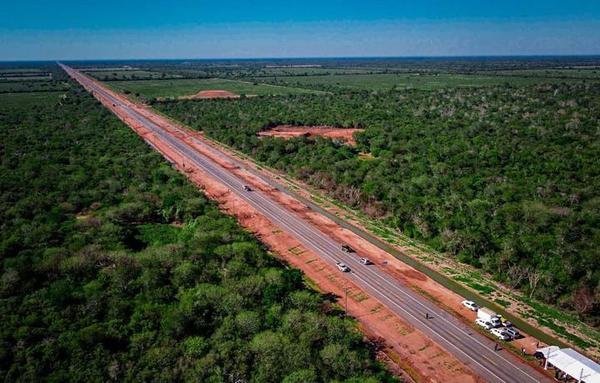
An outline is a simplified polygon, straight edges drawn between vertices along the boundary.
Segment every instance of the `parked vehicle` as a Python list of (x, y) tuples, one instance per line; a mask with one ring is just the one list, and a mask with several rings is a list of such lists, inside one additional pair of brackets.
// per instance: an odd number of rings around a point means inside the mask
[(505, 332), (513, 339), (518, 339), (522, 337), (522, 336), (517, 329), (513, 327), (508, 327), (510, 328), (505, 328)]
[(477, 315), (478, 319), (482, 319), (484, 321), (491, 323), (493, 327), (501, 327), (502, 323), (498, 314), (491, 310), (487, 308), (481, 308), (477, 311)]
[(500, 339), (506, 341), (511, 340), (511, 336), (506, 333), (504, 328), (493, 328), (492, 330), (491, 328), (491, 333)]
[(350, 272), (351, 270), (348, 266), (343, 263), (340, 262), (336, 262), (336, 264), (339, 270), (343, 272)]
[(360, 258), (359, 262), (364, 265), (369, 265), (373, 263), (367, 258), (363, 258), (365, 257), (361, 258)]
[(469, 309), (469, 310), (477, 312), (479, 308), (479, 306), (472, 301), (468, 300), (464, 300), (466, 301), (462, 301), (462, 305)]
[(486, 321), (482, 319), (476, 319), (475, 323), (480, 326), (487, 330), (489, 330), (493, 328), (493, 325), (489, 322)]

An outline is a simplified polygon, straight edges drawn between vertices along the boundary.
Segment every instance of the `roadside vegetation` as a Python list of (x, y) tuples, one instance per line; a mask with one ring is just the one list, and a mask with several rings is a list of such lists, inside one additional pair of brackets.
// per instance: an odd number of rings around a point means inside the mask
[[(600, 243), (600, 169), (596, 161), (600, 156), (598, 121), (600, 114), (600, 84), (594, 81), (542, 81), (536, 84), (490, 85), (475, 88), (447, 87), (438, 90), (350, 91), (341, 87), (328, 89), (336, 94), (327, 96), (297, 95), (288, 97), (227, 100), (166, 102), (155, 105), (158, 109), (224, 143), (238, 149), (262, 162), (318, 187), (349, 206), (361, 209), (369, 215), (438, 250), (491, 273), (495, 279), (523, 292), (527, 297), (539, 299), (571, 312), (595, 326), (599, 325)], [(257, 138), (257, 132), (277, 124), (318, 125), (365, 128), (365, 132), (356, 134), (357, 147), (353, 148), (327, 140)]]
[(0, 263), (0, 381), (171, 381), (342, 382), (382, 382), (394, 380), (374, 359), (374, 347), (365, 344), (353, 321), (344, 317), (331, 300), (305, 287), (301, 273), (278, 262), (249, 234), (223, 213), (145, 143), (78, 86), (73, 84), (60, 96), (54, 93), (0, 94), (0, 177), (2, 181)]

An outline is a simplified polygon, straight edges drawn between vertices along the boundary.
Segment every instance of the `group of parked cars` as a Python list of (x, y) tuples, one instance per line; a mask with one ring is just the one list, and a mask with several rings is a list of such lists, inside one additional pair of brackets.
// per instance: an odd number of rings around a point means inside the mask
[(477, 317), (475, 323), (486, 330), (490, 331), (496, 337), (504, 341), (509, 341), (523, 337), (518, 330), (513, 326), (511, 322), (504, 320), (502, 316), (489, 309), (484, 307), (480, 307), (472, 301), (466, 300), (461, 303), (470, 310), (477, 312)]

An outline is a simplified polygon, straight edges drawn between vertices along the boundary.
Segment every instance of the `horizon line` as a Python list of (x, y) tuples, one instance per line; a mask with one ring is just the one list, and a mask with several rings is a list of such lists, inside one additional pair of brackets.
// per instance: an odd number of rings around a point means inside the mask
[(110, 61), (179, 61), (183, 60), (198, 61), (239, 61), (248, 60), (252, 61), (261, 60), (310, 60), (319, 59), (323, 60), (340, 59), (460, 59), (483, 58), (563, 58), (576, 57), (589, 58), (600, 57), (600, 53), (582, 53), (578, 54), (512, 54), (508, 55), (504, 54), (466, 55), (414, 55), (400, 56), (396, 55), (390, 56), (278, 56), (254, 57), (204, 58), (197, 57), (163, 58), (159, 57), (153, 58), (97, 58), (93, 59), (89, 58), (85, 59), (24, 59), (0, 60), (0, 63), (25, 62), (87, 62)]

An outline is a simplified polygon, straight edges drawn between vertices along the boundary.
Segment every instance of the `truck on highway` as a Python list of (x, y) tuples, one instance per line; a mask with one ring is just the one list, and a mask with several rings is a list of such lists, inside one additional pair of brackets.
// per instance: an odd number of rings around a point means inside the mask
[(483, 321), (491, 323), (494, 327), (498, 327), (502, 326), (502, 323), (499, 315), (493, 311), (487, 308), (483, 307), (484, 308), (480, 308), (477, 312), (477, 318), (482, 320)]

